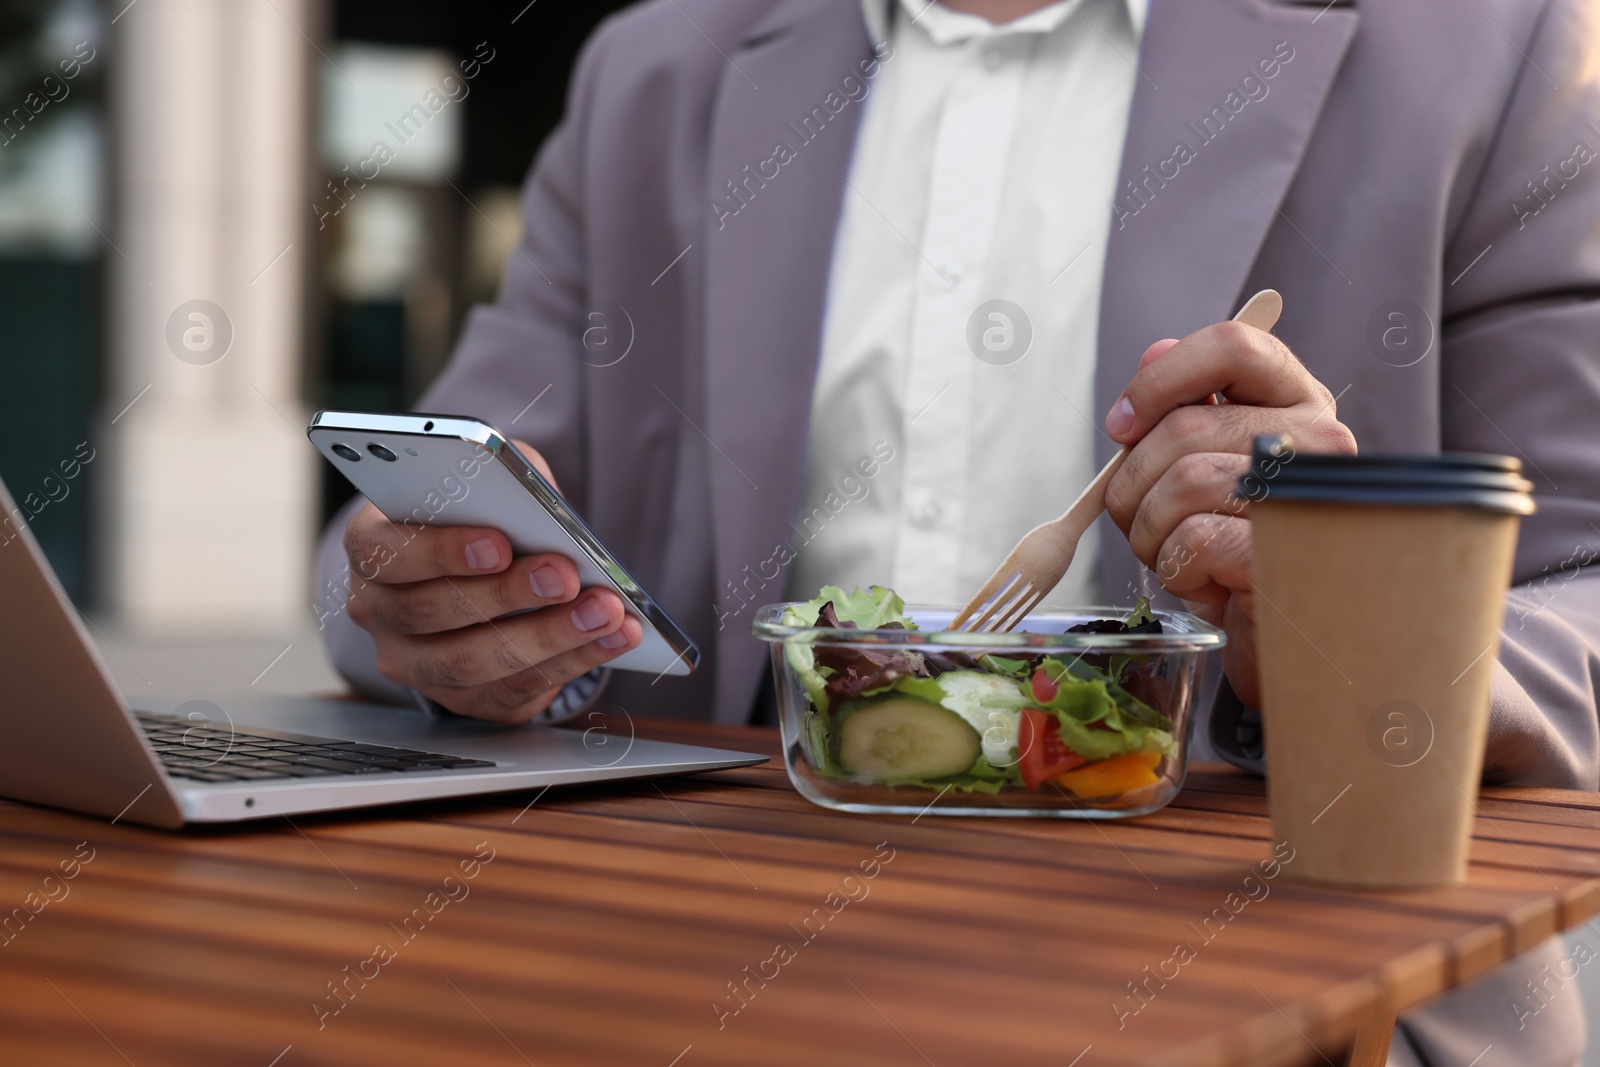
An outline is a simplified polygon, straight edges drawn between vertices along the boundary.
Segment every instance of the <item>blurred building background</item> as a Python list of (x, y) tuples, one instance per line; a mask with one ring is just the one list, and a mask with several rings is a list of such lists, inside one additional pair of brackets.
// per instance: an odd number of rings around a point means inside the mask
[(333, 688), (308, 605), (314, 535), (350, 489), (309, 447), (301, 430), (318, 407), (406, 408), (444, 364), (467, 307), (492, 297), (518, 229), (517, 190), (540, 143), (561, 116), (570, 68), (585, 37), (624, 0), (477, 0), (0, 0), (0, 407), (0, 472), (124, 685), (186, 689), (197, 673), (214, 690)]

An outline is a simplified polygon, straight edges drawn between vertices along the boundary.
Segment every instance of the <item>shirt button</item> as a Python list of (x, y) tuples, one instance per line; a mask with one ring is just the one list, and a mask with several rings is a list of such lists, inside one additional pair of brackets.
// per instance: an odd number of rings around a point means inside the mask
[(980, 53), (981, 64), (988, 72), (997, 72), (1003, 64), (1005, 58), (1000, 44), (994, 43), (982, 49)]
[(948, 289), (953, 288), (958, 285), (964, 276), (963, 268), (960, 263), (946, 261), (937, 267), (938, 281), (941, 287)]
[(936, 526), (943, 514), (943, 509), (937, 499), (931, 496), (922, 496), (911, 508), (910, 519), (914, 526), (924, 529), (930, 529)]

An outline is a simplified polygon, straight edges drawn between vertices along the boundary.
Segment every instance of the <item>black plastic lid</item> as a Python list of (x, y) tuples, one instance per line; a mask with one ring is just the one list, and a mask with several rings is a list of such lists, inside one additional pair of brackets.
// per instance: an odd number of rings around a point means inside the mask
[(1532, 484), (1522, 476), (1522, 461), (1512, 457), (1477, 453), (1332, 455), (1298, 452), (1287, 435), (1262, 435), (1255, 438), (1252, 468), (1241, 478), (1237, 492), (1253, 502), (1274, 500), (1407, 506), (1461, 506), (1519, 515), (1533, 514)]

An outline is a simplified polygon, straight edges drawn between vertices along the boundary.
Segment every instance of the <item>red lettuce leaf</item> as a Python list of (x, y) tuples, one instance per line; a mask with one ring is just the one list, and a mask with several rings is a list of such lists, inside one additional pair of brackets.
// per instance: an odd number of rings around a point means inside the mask
[[(876, 648), (866, 645), (837, 645), (819, 644), (813, 647), (817, 666), (831, 672), (825, 688), (830, 708), (837, 707), (844, 701), (852, 699), (867, 691), (886, 687), (903, 677), (931, 677), (932, 673), (923, 654), (911, 649)], [(822, 606), (816, 622), (817, 628), (860, 629), (854, 622), (839, 620), (831, 601)], [(882, 629), (905, 629), (899, 622), (886, 624)]]

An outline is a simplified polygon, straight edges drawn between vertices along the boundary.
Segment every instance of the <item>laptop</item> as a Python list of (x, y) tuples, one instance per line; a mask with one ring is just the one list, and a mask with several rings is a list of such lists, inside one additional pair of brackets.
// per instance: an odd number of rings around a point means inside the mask
[(765, 763), (766, 756), (635, 738), (629, 722), (582, 730), (532, 726), (503, 726), (414, 709), (331, 698), (256, 696), (250, 698), (131, 700), (117, 689), (85, 627), (92, 625), (67, 598), (4, 483), (0, 485), (0, 796), (160, 828), (238, 821), (565, 785), (686, 774)]

